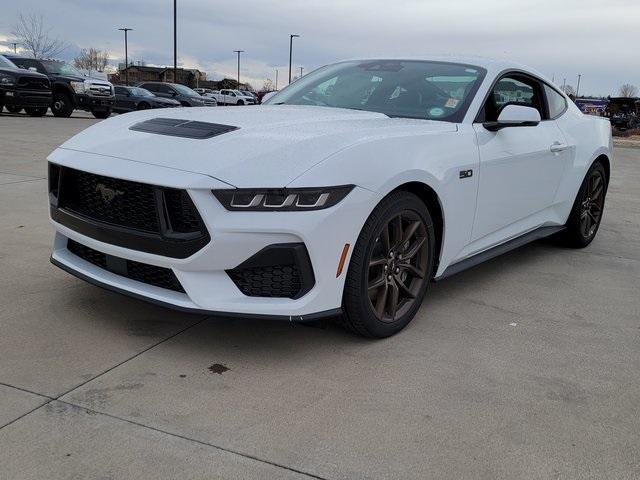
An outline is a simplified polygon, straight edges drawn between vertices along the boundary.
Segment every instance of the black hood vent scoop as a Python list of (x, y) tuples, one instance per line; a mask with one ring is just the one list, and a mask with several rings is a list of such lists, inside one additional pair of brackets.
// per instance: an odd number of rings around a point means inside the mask
[(181, 119), (165, 118), (155, 118), (135, 124), (129, 128), (130, 130), (185, 138), (198, 139), (206, 139), (210, 138), (239, 129), (239, 127), (227, 125), (197, 121), (193, 121)]

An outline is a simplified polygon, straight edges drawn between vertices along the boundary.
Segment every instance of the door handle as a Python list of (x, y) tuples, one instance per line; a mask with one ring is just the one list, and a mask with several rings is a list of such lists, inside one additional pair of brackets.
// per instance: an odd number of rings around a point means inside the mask
[(562, 152), (563, 151), (569, 148), (569, 145), (558, 142), (554, 142), (550, 147), (550, 151), (554, 153)]

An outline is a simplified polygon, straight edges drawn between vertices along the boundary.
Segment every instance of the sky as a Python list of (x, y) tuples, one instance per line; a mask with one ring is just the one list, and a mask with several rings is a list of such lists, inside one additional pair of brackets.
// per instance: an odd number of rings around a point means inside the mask
[[(275, 69), (279, 70), (279, 86), (283, 85), (288, 75), (289, 33), (300, 34), (294, 41), (293, 64), (296, 73), (302, 66), (305, 73), (331, 62), (349, 58), (378, 57), (427, 57), (431, 55), (476, 55), (509, 59), (532, 66), (560, 85), (565, 82), (576, 87), (577, 75), (581, 73), (580, 94), (615, 95), (624, 82), (640, 86), (640, 0), (245, 0), (238, 2), (207, 0), (178, 0), (178, 65), (207, 71), (208, 78), (236, 77), (237, 58), (232, 50), (245, 50), (241, 59), (241, 82), (248, 81), (258, 90), (267, 78), (275, 82)], [(42, 15), (52, 35), (64, 40), (68, 46), (59, 58), (71, 59), (83, 48), (94, 47), (108, 50), (113, 64), (124, 61), (124, 39), (119, 27), (129, 27), (129, 60), (154, 65), (173, 65), (173, 0), (21, 0), (3, 5), (0, 20), (0, 52), (11, 50), (12, 33), (19, 13)]]

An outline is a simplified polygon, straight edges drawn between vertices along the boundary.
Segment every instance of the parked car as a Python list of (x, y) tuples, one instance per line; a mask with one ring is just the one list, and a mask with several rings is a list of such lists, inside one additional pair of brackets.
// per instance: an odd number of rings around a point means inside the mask
[(27, 114), (33, 117), (45, 115), (52, 98), (51, 89), (49, 80), (46, 76), (33, 71), (21, 69), (4, 56), (0, 55), (0, 113), (5, 106), (11, 113), (18, 113), (24, 108)]
[(216, 90), (212, 91), (212, 94), (216, 99), (219, 105), (244, 105), (255, 104), (255, 99), (251, 96), (247, 96), (241, 93), (240, 91), (231, 89), (223, 89), (219, 91)]
[(163, 108), (180, 107), (181, 103), (173, 99), (160, 97), (143, 88), (137, 87), (119, 86), (115, 86), (115, 94), (116, 98), (113, 111), (117, 113), (124, 113), (137, 110), (142, 110), (156, 108)]
[(272, 91), (267, 91), (259, 92), (258, 95), (258, 103), (261, 104), (265, 102), (270, 98), (275, 95), (279, 91), (276, 90)]
[(179, 102), (182, 106), (189, 107), (212, 106), (216, 106), (217, 102), (215, 98), (209, 98), (203, 97), (190, 88), (180, 84), (160, 82), (143, 82), (137, 85), (137, 86), (145, 89), (160, 97), (173, 99)]
[(257, 104), (257, 95), (255, 92), (244, 90), (240, 90), (240, 93), (247, 97), (253, 98), (255, 104), (256, 102)]
[(97, 118), (106, 118), (110, 115), (115, 99), (113, 87), (111, 83), (103, 79), (88, 77), (71, 65), (65, 62), (53, 60), (42, 60), (12, 55), (5, 55), (20, 68), (29, 69), (34, 69), (38, 72), (47, 76), (50, 80), (53, 96), (50, 107), (54, 116), (61, 117), (69, 117), (75, 108), (89, 111)]
[[(606, 119), (584, 115), (550, 80), (525, 67), (505, 61), (447, 57), (443, 60), (352, 60), (322, 67), (283, 89), (259, 109), (170, 110), (157, 117), (139, 111), (99, 124), (76, 135), (49, 156), (50, 213), (56, 232), (51, 261), (59, 267), (96, 285), (185, 311), (300, 321), (342, 315), (342, 322), (357, 333), (371, 337), (386, 337), (399, 331), (413, 319), (432, 280), (442, 279), (535, 239), (553, 235), (565, 245), (582, 249), (594, 239), (602, 218), (612, 162), (611, 129)], [(503, 102), (500, 93), (516, 91), (520, 100)]]

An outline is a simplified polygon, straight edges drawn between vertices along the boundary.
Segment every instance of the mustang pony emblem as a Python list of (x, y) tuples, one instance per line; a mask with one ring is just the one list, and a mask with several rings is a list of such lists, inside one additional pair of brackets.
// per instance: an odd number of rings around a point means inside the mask
[(105, 203), (109, 204), (118, 196), (124, 195), (124, 192), (122, 191), (110, 188), (101, 183), (100, 183), (95, 186), (95, 191), (99, 193)]

